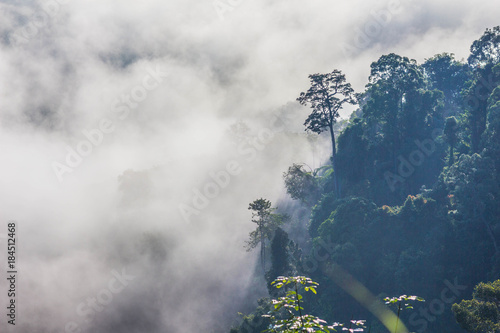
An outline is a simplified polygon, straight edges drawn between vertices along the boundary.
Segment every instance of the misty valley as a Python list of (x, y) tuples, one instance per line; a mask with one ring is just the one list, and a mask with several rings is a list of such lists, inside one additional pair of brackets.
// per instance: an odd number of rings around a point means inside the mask
[(500, 46), (499, 5), (497, 1), (399, 0), (345, 1), (251, 0), (170, 1), (2, 0), (0, 4), (0, 198), (1, 333), (306, 333), (358, 332), (375, 333), (500, 333)]

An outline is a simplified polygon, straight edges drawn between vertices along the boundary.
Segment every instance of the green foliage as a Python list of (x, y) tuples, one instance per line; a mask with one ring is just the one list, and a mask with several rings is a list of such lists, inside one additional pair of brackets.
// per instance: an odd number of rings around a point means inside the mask
[(500, 311), (499, 307), (500, 301), (500, 280), (495, 280), (497, 281), (486, 283), (479, 283), (475, 288), (472, 300), (462, 300), (459, 304), (453, 303), (452, 310), (458, 323), (466, 330), (470, 332), (497, 332), (500, 328)]
[(373, 216), (377, 206), (368, 200), (361, 198), (349, 198), (341, 201), (335, 210), (328, 219), (323, 222), (318, 231), (320, 236), (334, 235), (339, 242), (346, 242), (362, 234), (367, 225)]
[(490, 63), (497, 63), (500, 59), (500, 26), (497, 26), (491, 29), (487, 28), (483, 35), (478, 40), (474, 41), (470, 48), (471, 53), (468, 59), (469, 64), (474, 67), (479, 66)]
[(500, 280), (496, 280), (496, 281), (489, 283), (484, 283), (482, 282), (478, 284), (475, 288), (474, 296), (476, 299), (490, 301), (498, 302), (499, 299), (500, 301)]
[(441, 53), (443, 54), (438, 54), (426, 60), (422, 66), (429, 82), (432, 88), (442, 91), (445, 98), (445, 112), (449, 115), (453, 115), (458, 112), (461, 103), (460, 94), (464, 87), (464, 83), (467, 81), (470, 74), (467, 64), (460, 62), (455, 59), (453, 54), (447, 53)]
[(423, 74), (420, 69), (415, 60), (404, 57), (392, 53), (390, 54), (381, 56), (379, 60), (370, 64), (371, 70), (369, 79), (370, 83), (369, 85), (382, 84), (391, 90), (398, 91), (408, 91), (419, 87), (423, 82)]
[(453, 150), (457, 143), (458, 138), (457, 133), (458, 127), (458, 123), (455, 117), (448, 117), (446, 120), (444, 130), (444, 137), (445, 141), (449, 144), (450, 148), (449, 157), (449, 165), (452, 165), (454, 162), (454, 154)]
[(258, 305), (254, 312), (248, 315), (238, 314), (242, 316), (241, 322), (230, 330), (230, 333), (260, 333), (269, 328), (270, 322), (269, 318), (265, 316), (272, 308), (269, 298), (262, 298), (257, 301)]
[(457, 163), (447, 170), (443, 180), (449, 190), (450, 195), (453, 196), (453, 204), (459, 214), (454, 214), (454, 219), (463, 223), (467, 226), (482, 226), (481, 228), (488, 237), (495, 252), (499, 252), (497, 241), (492, 229), (492, 222), (498, 222), (498, 208), (499, 186), (496, 175), (495, 165), (491, 159), (477, 154), (471, 156), (467, 155), (462, 155)]
[(329, 129), (333, 129), (333, 125), (339, 116), (339, 111), (345, 103), (356, 104), (353, 95), (354, 91), (349, 83), (346, 82), (345, 75), (338, 70), (334, 70), (330, 73), (322, 74), (313, 74), (309, 75), (311, 86), (306, 93), (302, 92), (297, 99), (302, 105), (310, 105), (313, 111), (308, 117), (304, 124), (308, 130), (319, 134), (325, 130)]
[(412, 296), (402, 295), (398, 297), (388, 297), (384, 298), (385, 304), (397, 306), (395, 307), (400, 311), (404, 309), (413, 309), (413, 307), (411, 301), (418, 301), (422, 302), (426, 301), (422, 298), (417, 296)]
[(483, 67), (479, 67), (474, 70), (471, 81), (470, 79), (467, 84), (462, 93), (464, 98), (467, 124), (467, 132), (470, 141), (472, 153), (480, 153), (483, 147), (481, 141), (481, 137), (486, 128), (488, 100), (494, 89), (500, 82), (500, 78), (498, 74), (494, 69), (494, 65), (489, 63)]
[(326, 220), (335, 209), (338, 204), (336, 196), (333, 192), (328, 192), (322, 196), (318, 203), (314, 206), (312, 210), (311, 217), (308, 230), (311, 237), (315, 238), (318, 234), (318, 229), (321, 224)]
[[(487, 118), (486, 129), (483, 135), (483, 141), (485, 145), (485, 155), (493, 159), (497, 173), (497, 178), (500, 177), (500, 87), (496, 87), (493, 91), (488, 100)], [(500, 70), (500, 65), (496, 65), (496, 69)]]
[(292, 273), (291, 271), (292, 269), (290, 261), (289, 251), (290, 241), (287, 233), (281, 228), (277, 228), (274, 234), (271, 244), (271, 269), (267, 272), (266, 276), (268, 283), (269, 294), (275, 296), (274, 291), (275, 293), (276, 289), (272, 288), (272, 282), (279, 276), (286, 276)]
[(459, 206), (461, 212), (468, 218), (474, 218), (496, 203), (496, 198), (499, 190), (495, 175), (496, 171), (492, 160), (475, 153), (474, 155), (462, 155), (458, 161), (444, 173), (444, 181), (454, 199), (454, 204)]
[[(438, 214), (436, 201), (422, 196), (409, 196), (402, 206), (378, 208), (372, 201), (362, 198), (350, 198), (337, 201), (335, 209), (321, 225), (318, 231), (318, 237), (314, 238), (312, 252), (317, 255), (312, 257), (320, 261), (318, 271), (311, 272), (311, 277), (325, 284), (329, 299), (337, 299), (340, 304), (331, 310), (346, 316), (359, 310), (359, 305), (341, 292), (327, 280), (321, 279), (325, 276), (324, 268), (334, 264), (341, 266), (352, 274), (370, 290), (376, 292), (393, 293), (398, 291), (411, 292), (415, 291), (427, 298), (429, 293), (440, 292), (437, 286), (435, 291), (429, 289), (429, 281), (434, 281), (438, 284), (442, 271), (441, 266), (442, 248), (446, 238), (451, 236), (450, 228), (446, 220)], [(326, 316), (326, 312), (319, 310), (318, 315)], [(323, 302), (328, 303), (327, 298)]]
[(334, 170), (334, 189), (339, 198), (341, 195), (341, 187), (338, 172), (336, 156), (336, 144), (335, 139), (334, 126), (339, 116), (339, 111), (345, 103), (352, 104), (356, 104), (354, 97), (354, 91), (351, 86), (346, 80), (345, 75), (338, 70), (334, 70), (330, 73), (309, 75), (311, 86), (306, 93), (302, 92), (297, 99), (302, 105), (310, 105), (313, 111), (308, 117), (304, 124), (308, 130), (319, 134), (326, 130), (329, 130), (332, 143), (332, 163)]
[(417, 296), (412, 296), (402, 295), (398, 297), (391, 297), (393, 298), (388, 297), (384, 298), (385, 304), (389, 305), (390, 306), (395, 306), (397, 310), (397, 319), (394, 332), (397, 333), (398, 325), (401, 311), (404, 309), (413, 309), (412, 303), (410, 302), (414, 301), (418, 301), (422, 302), (426, 301), (422, 298)]
[(270, 201), (266, 199), (261, 198), (255, 200), (249, 204), (248, 210), (252, 210), (252, 222), (257, 223), (257, 228), (249, 234), (250, 237), (246, 244), (247, 251), (250, 251), (260, 244), (261, 246), (261, 263), (264, 270), (265, 267), (265, 243), (266, 239), (271, 239), (273, 233), (277, 228), (288, 220), (288, 216), (279, 214), (272, 213), (277, 209), (271, 207), (272, 205)]
[[(289, 299), (294, 318), (303, 317), (294, 310), (299, 300), (306, 313), (312, 313), (330, 322), (334, 319), (346, 322), (353, 314), (369, 319), (370, 313), (332, 280), (329, 268), (340, 267), (354, 277), (368, 290), (377, 295), (417, 294), (427, 299), (442, 300), (445, 305), (442, 312), (433, 307), (433, 314), (428, 316), (429, 305), (416, 311), (400, 311), (412, 300), (406, 296), (388, 299), (397, 304), (403, 321), (410, 323), (411, 330), (452, 333), (459, 329), (444, 298), (463, 297), (449, 287), (449, 280), (460, 281), (460, 285), (471, 286), (488, 279), (497, 278), (500, 271), (500, 249), (498, 243), (500, 232), (500, 67), (498, 63), (500, 27), (495, 27), (473, 44), (468, 63), (457, 61), (452, 54), (445, 53), (434, 56), (421, 65), (410, 59), (393, 54), (385, 55), (372, 64), (369, 82), (364, 92), (357, 94), (359, 107), (338, 136), (335, 167), (326, 166), (318, 170), (310, 170), (299, 164), (294, 164), (285, 175), (285, 182), (290, 195), (308, 205), (289, 204), (291, 215), (298, 216), (296, 209), (300, 206), (302, 214), (297, 223), (306, 221), (304, 206), (312, 207), (308, 227), (309, 237), (300, 232), (303, 228), (287, 229), (287, 233), (279, 231), (266, 233), (264, 239), (276, 235), (271, 247), (273, 264), (267, 281), (280, 274), (306, 275), (321, 283), (322, 291), (313, 303), (310, 289), (300, 299), (284, 287), (269, 292)], [(499, 287), (496, 283), (478, 285), (473, 299), (454, 306), (456, 318), (464, 328), (478, 332), (498, 330)], [(316, 73), (311, 88), (316, 87), (318, 105), (311, 98), (308, 103), (317, 111), (327, 110), (328, 104), (321, 86), (321, 77)], [(391, 188), (383, 177), (387, 171), (401, 178), (397, 187)], [(283, 305), (275, 315), (283, 324), (292, 317)], [(320, 118), (306, 122), (311, 131), (319, 131)], [(386, 332), (379, 323), (374, 321), (370, 331), (378, 333)], [(341, 184), (342, 198), (338, 193)], [(327, 187), (337, 183), (337, 188)]]
[[(297, 276), (293, 277), (280, 277), (271, 283), (278, 289), (283, 288), (288, 289), (285, 296), (271, 300), (274, 308), (266, 317), (270, 318), (271, 322), (270, 328), (266, 332), (276, 333), (277, 332), (291, 333), (298, 332), (310, 332), (329, 333), (331, 330), (335, 332), (337, 327), (342, 327), (343, 325), (339, 323), (334, 323), (328, 326), (326, 321), (309, 314), (301, 314), (304, 309), (302, 303), (304, 298), (299, 292), (299, 286), (306, 292), (310, 292), (317, 294), (316, 288), (319, 284), (304, 276)], [(352, 320), (349, 328), (343, 328), (343, 330), (347, 330), (351, 332), (363, 331), (364, 321), (359, 320), (357, 321)], [(351, 328), (353, 323), (357, 328)]]
[[(365, 178), (366, 170), (366, 158), (368, 147), (368, 142), (364, 134), (363, 124), (361, 118), (355, 118), (347, 127), (338, 138), (338, 164), (339, 172), (345, 180), (349, 182), (349, 184), (356, 184)], [(350, 188), (343, 187), (345, 192), (349, 192)]]
[[(424, 185), (431, 186), (438, 176), (441, 169), (442, 146), (436, 139), (436, 135), (444, 126), (444, 109), (451, 102), (446, 102), (446, 96), (426, 79), (423, 68), (413, 60), (393, 54), (383, 56), (371, 65), (371, 74), (365, 92), (358, 95), (361, 119), (352, 124), (356, 129), (356, 133), (346, 133), (346, 137), (354, 144), (339, 146), (339, 156), (349, 156), (350, 164), (344, 164), (340, 170), (349, 169), (356, 172), (358, 178), (351, 172), (349, 183), (352, 196), (364, 196), (380, 204), (396, 204), (408, 195), (416, 192)], [(432, 65), (435, 73), (434, 80), (441, 81), (446, 79), (436, 76), (445, 71), (439, 71)], [(422, 143), (431, 141), (432, 149), (422, 149)], [(397, 180), (397, 189), (387, 177), (388, 174)], [(339, 143), (344, 135), (339, 136)], [(409, 160), (416, 161), (411, 164)], [(351, 185), (361, 184), (356, 187)], [(407, 172), (403, 171), (412, 168)]]
[(366, 118), (371, 122), (378, 122), (382, 121), (386, 123), (388, 127), (386, 131), (394, 133), (397, 128), (397, 122), (400, 114), (407, 102), (404, 96), (408, 93), (422, 87), (424, 81), (422, 72), (415, 60), (404, 57), (391, 53), (392, 54), (382, 56), (379, 60), (371, 64), (371, 71), (367, 88), (367, 92), (370, 97), (363, 111)]
[(320, 192), (320, 182), (313, 172), (306, 171), (304, 165), (294, 163), (293, 165), (289, 167), (288, 171), (283, 174), (285, 185), (287, 192), (293, 199), (299, 200), (305, 204), (311, 206), (318, 200)]

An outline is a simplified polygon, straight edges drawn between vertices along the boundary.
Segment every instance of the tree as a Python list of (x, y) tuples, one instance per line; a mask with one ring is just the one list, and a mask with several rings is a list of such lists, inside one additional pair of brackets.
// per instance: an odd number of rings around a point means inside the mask
[(449, 165), (451, 166), (454, 162), (454, 148), (457, 142), (457, 121), (455, 117), (448, 117), (446, 120), (444, 130), (444, 137), (445, 141), (449, 144), (450, 147), (449, 152)]
[(422, 298), (417, 296), (412, 296), (402, 295), (398, 297), (391, 297), (393, 298), (388, 297), (384, 298), (385, 304), (395, 306), (397, 310), (397, 319), (394, 333), (397, 333), (398, 325), (400, 317), (401, 311), (405, 309), (413, 309), (413, 307), (410, 302), (411, 301), (422, 301), (420, 302), (426, 301)]
[[(285, 296), (271, 300), (274, 308), (269, 314), (264, 316), (271, 319), (271, 323), (270, 328), (266, 332), (275, 333), (281, 332), (286, 333), (313, 332), (328, 333), (332, 330), (335, 331), (337, 327), (341, 327), (345, 325), (337, 323), (328, 326), (326, 321), (309, 314), (303, 314), (304, 307), (302, 306), (304, 297), (299, 292), (299, 287), (303, 288), (306, 292), (310, 291), (317, 295), (316, 289), (319, 284), (304, 276), (286, 277), (281, 276), (271, 283), (277, 288), (289, 288)], [(344, 327), (343, 330), (354, 332), (363, 331), (365, 320), (351, 320), (349, 328)], [(352, 328), (353, 324), (356, 328)]]
[(338, 168), (344, 179), (352, 183), (355, 183), (359, 182), (365, 178), (365, 169), (368, 152), (368, 141), (365, 139), (362, 119), (358, 118), (354, 118), (338, 138)]
[(422, 67), (423, 67), (427, 78), (432, 87), (443, 92), (445, 105), (445, 115), (455, 115), (459, 110), (461, 98), (460, 94), (465, 84), (469, 78), (469, 68), (467, 64), (456, 60), (453, 53), (444, 53), (435, 55), (431, 58), (426, 60)]
[(474, 41), (470, 48), (470, 55), (468, 58), (468, 62), (472, 67), (482, 66), (488, 63), (493, 64), (497, 63), (500, 59), (500, 26), (497, 26), (491, 29), (487, 28), (479, 40)]
[(494, 90), (500, 82), (500, 78), (498, 74), (494, 69), (493, 64), (487, 64), (483, 67), (476, 68), (473, 73), (471, 80), (467, 82), (467, 86), (462, 93), (464, 100), (464, 107), (466, 111), (467, 129), (470, 137), (471, 149), (471, 153), (478, 153), (482, 151), (481, 138), (486, 128), (487, 119), (488, 99)]
[[(371, 71), (365, 95), (366, 101), (363, 110), (367, 122), (371, 125), (381, 123), (383, 126), (385, 144), (390, 147), (392, 158), (393, 170), (397, 173), (397, 153), (400, 148), (403, 130), (402, 121), (405, 114), (405, 110), (411, 103), (413, 97), (419, 97), (418, 89), (422, 88), (424, 83), (424, 77), (421, 69), (414, 60), (391, 53), (387, 55), (383, 55), (379, 60), (371, 64)], [(424, 110), (417, 110), (423, 112), (430, 110), (429, 105), (427, 105)], [(411, 125), (415, 128), (417, 124)], [(425, 119), (425, 116), (420, 118)]]
[(486, 150), (486, 156), (491, 157), (495, 163), (495, 167), (497, 171), (497, 179), (500, 179), (500, 87), (495, 88), (488, 101), (488, 105), (487, 124), (485, 132), (483, 133)]
[(235, 145), (241, 144), (242, 142), (246, 142), (250, 139), (251, 135), (251, 130), (249, 126), (245, 122), (240, 120), (234, 123), (227, 129), (225, 133), (229, 139), (230, 142)]
[(332, 144), (332, 163), (334, 170), (334, 188), (337, 196), (341, 198), (341, 188), (339, 180), (336, 157), (336, 146), (334, 130), (334, 126), (339, 116), (339, 111), (345, 103), (352, 104), (356, 104), (353, 95), (354, 91), (351, 86), (351, 84), (346, 82), (345, 75), (338, 70), (334, 70), (330, 73), (324, 74), (315, 74), (309, 75), (311, 86), (306, 93), (302, 92), (297, 99), (302, 105), (310, 105), (313, 111), (308, 117), (304, 124), (307, 130), (320, 134), (327, 129), (330, 133)]
[(452, 308), (456, 321), (460, 324), (462, 328), (470, 332), (498, 332), (500, 329), (500, 312), (499, 308), (500, 300), (500, 280), (493, 281), (495, 282), (480, 283), (475, 287), (472, 300), (463, 300), (458, 304), (453, 304)]
[(315, 173), (306, 171), (304, 165), (294, 163), (293, 165), (289, 167), (288, 171), (283, 173), (283, 178), (287, 192), (293, 199), (298, 200), (307, 205), (312, 206), (316, 203), (319, 198), (320, 192), (319, 180), (315, 177)]
[(460, 156), (459, 160), (447, 170), (444, 174), (443, 180), (448, 188), (449, 192), (452, 196), (459, 214), (458, 217), (472, 227), (480, 224), (484, 224), (484, 229), (490, 240), (495, 253), (500, 253), (500, 249), (497, 243), (496, 236), (493, 231), (492, 223), (496, 221), (496, 215), (498, 203), (497, 198), (500, 191), (497, 181), (495, 178), (496, 172), (493, 160), (487, 157), (483, 157), (479, 154), (475, 154), (471, 156), (465, 154)]
[(486, 128), (487, 116), (488, 98), (492, 92), (500, 82), (499, 74), (493, 68), (500, 62), (500, 27), (498, 26), (491, 29), (487, 29), (479, 39), (473, 42), (470, 48), (470, 55), (467, 61), (473, 70), (473, 76), (463, 93), (465, 104), (465, 108), (467, 109), (468, 127), (470, 133), (471, 147), (472, 153), (479, 153), (482, 149), (480, 140), (482, 135)]
[(282, 229), (278, 227), (275, 232), (271, 244), (271, 269), (267, 273), (268, 287), (270, 295), (275, 295), (276, 288), (272, 288), (271, 282), (280, 276), (286, 276), (291, 274), (291, 269), (290, 258), (288, 248), (290, 241), (287, 232)]
[(288, 219), (285, 215), (277, 214), (272, 213), (277, 209), (271, 207), (271, 201), (261, 198), (255, 200), (249, 204), (249, 210), (252, 210), (252, 222), (257, 223), (257, 228), (250, 233), (250, 238), (246, 246), (248, 251), (253, 250), (260, 242), (261, 250), (261, 264), (264, 271), (265, 267), (265, 240), (270, 239), (274, 231)]
[(423, 82), (423, 78), (421, 70), (414, 59), (411, 59), (392, 53), (390, 54), (381, 56), (378, 61), (374, 62), (370, 65), (371, 69), (369, 80), (369, 86), (381, 82), (383, 82), (389, 86), (392, 90), (399, 90), (402, 95), (406, 91), (419, 87)]

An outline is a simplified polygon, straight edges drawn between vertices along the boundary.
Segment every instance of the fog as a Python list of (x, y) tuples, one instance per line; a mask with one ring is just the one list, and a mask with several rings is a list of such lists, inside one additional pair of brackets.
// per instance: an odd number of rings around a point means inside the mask
[[(2, 312), (1, 332), (228, 332), (230, 325), (236, 323), (238, 311), (248, 311), (266, 291), (254, 275), (256, 253), (246, 252), (243, 245), (253, 227), (248, 203), (263, 196), (276, 204), (287, 200), (281, 175), (294, 161), (317, 167), (328, 158), (328, 137), (318, 140), (314, 152), (302, 125), (309, 112), (294, 101), (308, 86), (308, 75), (341, 69), (358, 92), (362, 90), (369, 74), (369, 64), (383, 54), (394, 52), (423, 61), (437, 53), (453, 52), (459, 59), (467, 57), (469, 45), (488, 27), (498, 25), (498, 4), (494, 1), (471, 2), (465, 1), (287, 1), (107, 1), (3, 1), (0, 5), (0, 150), (4, 158), (0, 164), (0, 196), (2, 204), (0, 243), (6, 243), (7, 221), (17, 221), (17, 326), (8, 325)], [(342, 116), (348, 117), (353, 108), (344, 110)], [(1, 293), (8, 289), (2, 278)], [(6, 267), (5, 251), (0, 262)]]

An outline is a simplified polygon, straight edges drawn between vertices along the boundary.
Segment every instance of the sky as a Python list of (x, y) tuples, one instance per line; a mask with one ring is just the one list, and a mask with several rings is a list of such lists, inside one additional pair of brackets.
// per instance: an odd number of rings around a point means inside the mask
[[(357, 92), (361, 92), (368, 80), (370, 63), (391, 52), (412, 58), (420, 63), (440, 52), (454, 53), (457, 59), (467, 59), (470, 44), (486, 30), (497, 25), (500, 10), (496, 1), (401, 0), (381, 1), (284, 0), (150, 1), (68, 0), (10, 1), (0, 3), (0, 150), (4, 157), (0, 167), (1, 224), (0, 229), (1, 267), (6, 267), (7, 225), (15, 220), (17, 241), (16, 328), (6, 323), (2, 313), (1, 332), (180, 332), (189, 331), (225, 332), (237, 319), (236, 311), (252, 310), (258, 295), (265, 295), (265, 288), (258, 288), (253, 274), (257, 253), (244, 251), (244, 243), (253, 227), (247, 204), (263, 196), (276, 205), (287, 201), (281, 174), (293, 163), (305, 163), (313, 169), (328, 159), (328, 137), (311, 140), (304, 132), (303, 123), (309, 112), (295, 100), (309, 85), (308, 75), (340, 69)], [(9, 287), (4, 278), (0, 283), (2, 295)], [(346, 108), (341, 115), (347, 119), (354, 108)]]

